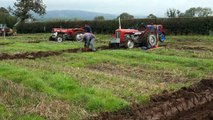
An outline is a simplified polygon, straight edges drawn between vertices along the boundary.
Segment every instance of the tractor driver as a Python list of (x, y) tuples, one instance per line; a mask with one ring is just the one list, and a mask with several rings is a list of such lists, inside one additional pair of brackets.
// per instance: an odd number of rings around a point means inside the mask
[(81, 39), (83, 39), (84, 43), (84, 47), (86, 51), (88, 50), (91, 45), (91, 47), (92, 51), (96, 51), (95, 47), (94, 46), (95, 39), (95, 35), (91, 33), (87, 32), (88, 33), (85, 33), (81, 35)]
[(85, 24), (84, 28), (85, 32), (87, 32), (92, 33), (92, 29), (89, 25)]

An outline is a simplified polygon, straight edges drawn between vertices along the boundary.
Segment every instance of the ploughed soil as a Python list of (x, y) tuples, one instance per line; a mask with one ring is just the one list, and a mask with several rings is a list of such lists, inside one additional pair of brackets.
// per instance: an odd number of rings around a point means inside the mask
[(0, 56), (0, 60), (13, 59), (32, 59), (44, 57), (52, 56), (61, 54), (61, 52), (47, 51), (40, 51), (38, 52), (30, 52), (20, 53), (12, 55), (5, 53), (1, 53)]
[(0, 43), (0, 46), (12, 44), (13, 43)]
[[(16, 59), (34, 59), (39, 58), (52, 56), (56, 56), (61, 54), (65, 52), (72, 53), (87, 52), (92, 52), (92, 50), (88, 49), (90, 50), (86, 50), (81, 48), (75, 48), (73, 49), (69, 49), (57, 51), (46, 51), (30, 52), (20, 53), (11, 55), (6, 53), (0, 53), (0, 60)], [(109, 49), (108, 46), (100, 46), (102, 47), (97, 47), (97, 50), (104, 50)]]
[(42, 41), (38, 40), (31, 40), (27, 41), (27, 43), (40, 43)]
[(121, 110), (114, 112), (106, 112), (99, 114), (101, 115), (91, 117), (88, 119), (95, 120), (160, 120), (213, 120), (213, 79), (207, 79), (199, 82), (187, 88), (183, 88), (175, 92), (171, 93), (170, 93), (166, 91), (160, 95), (155, 95), (150, 98), (150, 101), (148, 105), (142, 105), (137, 103), (133, 103), (132, 105), (125, 108)]

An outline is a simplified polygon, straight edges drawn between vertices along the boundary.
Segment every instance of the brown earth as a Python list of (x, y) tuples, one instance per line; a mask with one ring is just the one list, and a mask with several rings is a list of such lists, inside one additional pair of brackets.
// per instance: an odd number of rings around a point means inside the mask
[(191, 40), (187, 40), (183, 41), (182, 39), (180, 40), (176, 40), (176, 44), (175, 44), (172, 42), (167, 42), (167, 46), (171, 48), (174, 48), (180, 50), (186, 50), (201, 51), (213, 51), (213, 50), (210, 44), (203, 43), (203, 41), (196, 40), (192, 41), (194, 40), (189, 41)]
[(8, 45), (13, 43), (0, 43), (0, 47), (2, 45), (3, 46), (4, 45)]
[[(5, 53), (1, 53), (0, 56), (0, 60), (16, 59), (34, 59), (39, 58), (52, 56), (56, 56), (61, 54), (65, 52), (71, 53), (86, 52), (92, 52), (92, 50), (88, 49), (90, 50), (85, 51), (84, 49), (80, 48), (73, 48), (75, 49), (71, 49), (56, 51), (46, 51), (30, 52), (20, 53), (12, 55)], [(102, 47), (98, 47), (97, 50), (104, 50), (109, 48), (106, 46), (100, 46)]]
[(183, 88), (175, 92), (169, 94), (166, 90), (162, 95), (156, 95), (152, 97), (151, 97), (149, 105), (144, 106), (137, 103), (135, 103), (130, 106), (118, 111), (114, 112), (106, 112), (102, 113), (98, 116), (89, 118), (89, 119), (94, 120), (160, 120), (158, 119), (165, 120), (213, 120), (213, 79), (208, 79), (210, 80), (203, 80), (198, 83), (191, 86), (187, 88)]
[(175, 49), (187, 50), (200, 51), (212, 51), (212, 49), (210, 48), (198, 46), (179, 46), (174, 48), (177, 48)]
[(43, 52), (45, 51), (41, 51), (37, 52), (28, 52), (16, 54), (12, 55), (5, 53), (0, 54), (0, 60), (13, 59), (32, 59), (44, 57), (53, 56), (61, 54), (61, 52), (47, 51)]
[(31, 40), (27, 41), (27, 43), (40, 43), (42, 41), (38, 40)]

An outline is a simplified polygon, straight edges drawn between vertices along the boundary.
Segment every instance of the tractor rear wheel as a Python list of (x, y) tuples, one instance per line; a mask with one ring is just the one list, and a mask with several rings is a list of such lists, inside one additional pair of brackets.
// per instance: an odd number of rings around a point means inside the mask
[(153, 34), (148, 34), (146, 42), (146, 47), (149, 48), (155, 47), (157, 44), (157, 39), (155, 35)]

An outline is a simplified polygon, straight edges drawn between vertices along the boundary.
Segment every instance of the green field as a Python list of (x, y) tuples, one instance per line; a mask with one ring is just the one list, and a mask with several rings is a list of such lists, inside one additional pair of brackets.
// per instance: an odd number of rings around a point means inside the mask
[[(1, 60), (0, 63), (0, 119), (25, 120), (31, 119), (35, 120), (52, 119), (84, 119), (90, 116), (96, 115), (101, 112), (108, 111), (115, 111), (135, 102), (142, 104), (147, 104), (151, 95), (159, 94), (166, 90), (169, 91), (174, 91), (186, 86), (188, 86), (203, 79), (209, 78), (213, 78), (213, 36), (168, 36), (163, 48), (145, 51), (139, 48), (130, 49), (100, 50), (96, 52), (72, 53), (65, 52), (61, 55), (38, 58), (33, 60), (27, 59)], [(71, 41), (67, 41), (62, 43), (53, 42), (48, 41), (49, 34), (25, 34), (4, 38), (0, 36), (0, 57), (4, 52), (11, 55), (19, 53), (42, 51), (57, 51), (75, 48), (79, 48), (83, 47), (83, 43)], [(110, 39), (110, 35), (97, 35), (96, 47), (106, 45), (108, 45), (108, 39)]]

